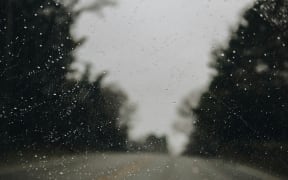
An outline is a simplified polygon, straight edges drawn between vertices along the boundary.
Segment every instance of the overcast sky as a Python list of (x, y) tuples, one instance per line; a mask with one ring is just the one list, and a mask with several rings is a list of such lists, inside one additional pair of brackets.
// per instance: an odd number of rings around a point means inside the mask
[(87, 37), (87, 41), (76, 52), (78, 62), (75, 67), (81, 69), (83, 62), (93, 63), (93, 72), (98, 73), (104, 70), (110, 71), (106, 82), (116, 82), (127, 92), (131, 101), (138, 104), (137, 116), (131, 133), (133, 137), (140, 137), (151, 132), (159, 134), (168, 134), (173, 145), (174, 151), (179, 151), (186, 140), (182, 134), (175, 133), (172, 129), (172, 125), (177, 119), (177, 108), (184, 96), (207, 85), (211, 74), (208, 64), (211, 52), (217, 44), (226, 42), (231, 28), (239, 22), (239, 16), (245, 8), (251, 4), (252, 0), (129, 0), (119, 0), (118, 6), (111, 8), (106, 8), (103, 12), (104, 16), (100, 18), (96, 13), (84, 13), (77, 22), (73, 33), (78, 37)]

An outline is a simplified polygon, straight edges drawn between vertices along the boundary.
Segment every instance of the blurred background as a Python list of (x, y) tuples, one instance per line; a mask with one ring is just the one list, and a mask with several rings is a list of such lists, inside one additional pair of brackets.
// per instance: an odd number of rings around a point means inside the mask
[(216, 1), (206, 0), (200, 1), (192, 0), (74, 0), (70, 1), (60, 0), (7, 0), (0, 3), (0, 85), (0, 150), (3, 163), (8, 163), (18, 158), (28, 157), (35, 153), (46, 154), (78, 154), (98, 152), (120, 152), (124, 153), (149, 152), (176, 155), (210, 157), (234, 160), (251, 164), (281, 174), (287, 174), (288, 108), (288, 79), (287, 26), (288, 4), (286, 0), (269, 1), (259, 0), (222, 0)]
[[(80, 72), (84, 69), (86, 63), (90, 64), (94, 74), (107, 70), (110, 74), (104, 83), (116, 82), (128, 93), (130, 98), (137, 106), (134, 120), (131, 124), (130, 137), (136, 140), (144, 138), (150, 133), (154, 133), (159, 136), (164, 135), (168, 137), (171, 152), (178, 154), (182, 152), (187, 139), (187, 135), (191, 130), (191, 120), (183, 120), (178, 114), (177, 109), (185, 95), (189, 95), (191, 91), (197, 93), (206, 87), (209, 81), (211, 70), (207, 65), (211, 58), (211, 51), (220, 41), (226, 41), (229, 34), (229, 30), (236, 25), (239, 20), (239, 16), (243, 9), (251, 5), (252, 1), (200, 1), (202, 2), (185, 0), (177, 1), (172, 0), (144, 1), (127, 1), (123, 0), (114, 8), (109, 7), (102, 10), (101, 16), (94, 12), (83, 13), (76, 22), (73, 33), (77, 38), (86, 37), (87, 41), (76, 51), (77, 60), (72, 66)], [(175, 131), (175, 126), (182, 126), (183, 130)], [(80, 2), (79, 6), (85, 6), (87, 2)], [(183, 122), (187, 125), (178, 125)]]

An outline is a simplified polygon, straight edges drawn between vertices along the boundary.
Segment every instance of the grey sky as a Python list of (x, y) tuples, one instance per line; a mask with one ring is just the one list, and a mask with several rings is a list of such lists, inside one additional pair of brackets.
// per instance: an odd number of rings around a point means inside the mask
[(131, 134), (135, 137), (140, 137), (150, 132), (155, 132), (159, 134), (168, 134), (176, 152), (179, 151), (186, 140), (183, 134), (175, 133), (170, 127), (177, 118), (176, 110), (182, 98), (190, 92), (205, 86), (209, 79), (211, 72), (207, 65), (210, 60), (210, 53), (215, 46), (226, 41), (231, 27), (239, 22), (239, 15), (245, 7), (251, 4), (252, 0), (137, 0), (119, 0), (119, 5), (114, 8), (108, 8), (103, 11), (103, 19), (93, 13), (86, 13), (82, 15), (75, 26), (74, 34), (78, 37), (86, 36), (88, 41), (79, 48), (76, 54), (79, 62), (74, 65), (81, 70), (83, 61), (93, 63), (95, 74), (107, 69), (110, 72), (106, 82), (117, 82), (128, 94), (131, 100), (138, 104), (137, 117)]

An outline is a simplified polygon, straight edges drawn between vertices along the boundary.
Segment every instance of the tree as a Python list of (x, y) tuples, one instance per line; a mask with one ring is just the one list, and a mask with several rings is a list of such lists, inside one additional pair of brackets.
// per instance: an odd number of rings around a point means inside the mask
[(213, 55), (214, 62), (210, 66), (217, 71), (217, 75), (214, 76), (207, 91), (203, 93), (198, 105), (192, 108), (196, 118), (195, 131), (191, 136), (191, 142), (187, 148), (187, 152), (195, 152), (205, 154), (219, 154), (219, 148), (229, 144), (238, 144), (239, 146), (255, 142), (261, 143), (266, 142), (288, 142), (288, 124), (287, 120), (288, 114), (287, 106), (288, 98), (287, 92), (288, 88), (288, 62), (287, 39), (288, 41), (287, 22), (280, 18), (287, 15), (287, 1), (257, 1), (254, 6), (246, 11), (243, 17), (244, 23), (240, 24), (236, 31), (232, 33), (230, 40), (227, 47), (222, 47), (215, 51)]
[(38, 1), (34, 0), (26, 1), (17, 1), (9, 0), (1, 2), (0, 18), (1, 22), (1, 34), (0, 38), (2, 43), (0, 44), (2, 51), (0, 52), (1, 62), (0, 66), (1, 72), (0, 80), (1, 86), (1, 127), (6, 129), (2, 131), (1, 139), (5, 139), (10, 142), (15, 142), (14, 146), (27, 146), (24, 144), (32, 144), (41, 142), (46, 134), (54, 125), (52, 122), (58, 122), (62, 120), (58, 110), (65, 110), (61, 107), (64, 103), (62, 100), (62, 88), (68, 68), (73, 59), (71, 52), (77, 44), (70, 35), (70, 27), (73, 22), (73, 18), (67, 9), (62, 5), (52, 0), (48, 0)]
[(144, 139), (140, 141), (130, 141), (128, 145), (128, 147), (129, 151), (136, 152), (150, 152), (167, 153), (168, 151), (168, 147), (167, 140), (166, 136), (163, 136), (159, 137), (153, 134), (150, 134), (149, 136)]
[(69, 87), (75, 87), (73, 99), (74, 105), (69, 118), (69, 124), (58, 131), (65, 135), (62, 141), (69, 149), (76, 150), (110, 150), (126, 150), (127, 133), (126, 124), (121, 125), (121, 112), (128, 102), (128, 97), (122, 90), (115, 85), (104, 86), (102, 82), (107, 73), (103, 73), (97, 77), (96, 81), (90, 81), (90, 71), (87, 65), (86, 71), (80, 81), (70, 81)]
[(166, 136), (158, 137), (154, 135), (149, 135), (146, 139), (146, 140), (143, 146), (144, 146), (145, 151), (150, 152), (159, 152), (166, 153), (168, 152), (167, 145), (167, 141)]
[[(89, 73), (87, 72), (80, 81), (68, 80), (66, 78), (70, 65), (74, 60), (73, 51), (83, 40), (75, 41), (70, 33), (71, 28), (76, 18), (84, 11), (97, 10), (106, 5), (114, 5), (113, 1), (99, 0), (86, 7), (75, 9), (78, 0), (70, 1), (65, 5), (55, 0), (8, 0), (1, 1), (0, 12), (0, 73), (0, 100), (0, 151), (8, 151), (12, 149), (33, 149), (57, 147), (72, 149), (79, 149), (84, 148), (99, 149), (120, 148), (126, 136), (118, 127), (117, 120), (121, 107), (126, 103), (127, 97), (122, 91), (109, 87), (104, 88), (102, 84), (103, 75), (99, 76), (95, 82), (89, 82)], [(106, 144), (114, 144), (106, 147)], [(101, 131), (105, 131), (104, 135)]]

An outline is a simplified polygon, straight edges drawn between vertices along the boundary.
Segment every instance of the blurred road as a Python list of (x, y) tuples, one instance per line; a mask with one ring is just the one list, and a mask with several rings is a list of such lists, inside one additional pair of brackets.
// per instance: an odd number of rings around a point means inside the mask
[(210, 179), (217, 180), (234, 179), (232, 180), (242, 179), (246, 180), (251, 179), (256, 180), (265, 179), (269, 180), (278, 179), (258, 170), (237, 164), (226, 162), (219, 160), (212, 160), (196, 158), (178, 157), (171, 157), (167, 155), (149, 154), (119, 154), (106, 153), (102, 154), (91, 154), (79, 156), (70, 156), (46, 160), (45, 156), (41, 157), (36, 156), (40, 161), (32, 163), (28, 162), (13, 166), (0, 168), (0, 180), (12, 180), (17, 179), (21, 180), (48, 179), (55, 179), (59, 180), (63, 179), (76, 180), (89, 180), (93, 179), (98, 180), (177, 180), (208, 180)]

